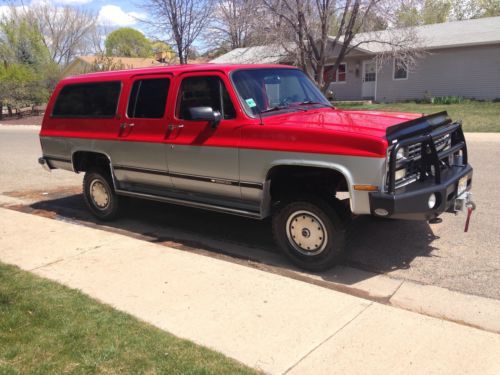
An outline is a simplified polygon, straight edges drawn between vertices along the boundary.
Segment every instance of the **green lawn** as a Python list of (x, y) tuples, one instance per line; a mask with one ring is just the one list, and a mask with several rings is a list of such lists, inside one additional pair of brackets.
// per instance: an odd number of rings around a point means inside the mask
[(81, 293), (23, 271), (0, 263), (0, 374), (61, 374), (65, 373), (80, 374), (220, 374), (250, 374), (254, 371), (220, 354), (176, 337), (150, 325), (95, 301)]
[(442, 111), (447, 111), (453, 120), (462, 119), (464, 131), (469, 132), (500, 132), (500, 102), (481, 102), (469, 101), (464, 103), (443, 105), (435, 104), (424, 104), (412, 102), (383, 104), (359, 105), (351, 105), (341, 104), (336, 106), (340, 108), (360, 110), (374, 109), (379, 110), (424, 113), (429, 114)]

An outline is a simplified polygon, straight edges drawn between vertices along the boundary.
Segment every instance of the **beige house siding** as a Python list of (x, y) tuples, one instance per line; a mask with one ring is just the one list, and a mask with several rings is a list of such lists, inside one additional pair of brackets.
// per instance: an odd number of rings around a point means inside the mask
[(353, 58), (346, 58), (343, 62), (347, 63), (346, 70), (346, 81), (342, 83), (330, 83), (329, 89), (333, 92), (335, 100), (359, 100), (361, 96), (362, 80), (362, 59), (357, 57)]
[(470, 98), (491, 100), (500, 97), (500, 45), (490, 45), (436, 50), (432, 51), (418, 62), (417, 67), (408, 74), (408, 80), (393, 80), (393, 61), (385, 63), (378, 74), (376, 100), (383, 102), (397, 101), (423, 98), (427, 94), (433, 96), (459, 96)]

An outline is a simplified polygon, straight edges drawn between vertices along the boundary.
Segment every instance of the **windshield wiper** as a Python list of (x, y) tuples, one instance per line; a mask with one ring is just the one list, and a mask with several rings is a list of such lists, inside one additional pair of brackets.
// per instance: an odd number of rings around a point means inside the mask
[(287, 106), (276, 106), (272, 107), (268, 109), (260, 111), (261, 115), (263, 113), (266, 113), (280, 110), (290, 108)]
[(326, 107), (330, 107), (331, 108), (332, 106), (322, 102), (318, 102), (310, 100), (307, 100), (300, 103), (302, 105), (321, 105)]

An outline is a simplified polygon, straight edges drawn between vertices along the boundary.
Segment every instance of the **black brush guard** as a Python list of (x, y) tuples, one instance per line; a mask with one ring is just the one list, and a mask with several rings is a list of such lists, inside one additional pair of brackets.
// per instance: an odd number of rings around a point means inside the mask
[[(440, 112), (396, 125), (387, 129), (387, 139), (392, 148), (388, 159), (387, 191), (370, 193), (370, 203), (372, 215), (406, 219), (422, 219), (429, 220), (436, 217), (444, 211), (451, 211), (456, 194), (459, 179), (469, 174), (467, 190), (471, 187), (472, 169), (468, 164), (467, 148), (461, 122), (452, 122), (446, 112)], [(417, 143), (421, 144), (420, 159), (416, 166), (419, 176), (418, 180), (403, 187), (397, 188), (395, 176), (397, 170), (415, 162), (414, 160), (407, 160), (397, 161), (397, 152), (402, 148)], [(438, 151), (436, 147), (435, 140), (448, 134), (451, 138), (450, 148)], [(431, 193), (437, 194), (439, 201), (435, 208), (429, 209), (427, 202), (428, 198)], [(449, 155), (455, 155), (461, 150), (461, 158), (453, 158), (453, 163), (448, 163)], [(385, 211), (387, 215), (380, 215)]]

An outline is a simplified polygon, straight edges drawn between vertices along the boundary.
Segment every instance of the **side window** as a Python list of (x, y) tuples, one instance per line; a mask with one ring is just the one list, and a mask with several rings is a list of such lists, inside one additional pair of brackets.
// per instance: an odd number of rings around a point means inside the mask
[(104, 82), (67, 85), (61, 89), (55, 104), (52, 114), (53, 117), (74, 117), (97, 118), (110, 118), (115, 116), (121, 88), (121, 82), (116, 81)]
[(150, 79), (138, 80), (134, 82), (129, 99), (127, 111), (127, 116), (130, 118), (161, 118), (164, 116), (170, 81), (168, 78), (163, 78), (159, 79)]
[(189, 77), (184, 79), (181, 84), (178, 113), (178, 118), (189, 120), (190, 118), (189, 108), (205, 106), (212, 107), (212, 110), (219, 111), (224, 119), (232, 119), (236, 117), (236, 111), (230, 99), (228, 91), (219, 77), (209, 76), (205, 77)]
[(408, 77), (408, 71), (405, 62), (401, 59), (394, 58), (394, 67), (393, 78), (394, 80), (407, 79)]

